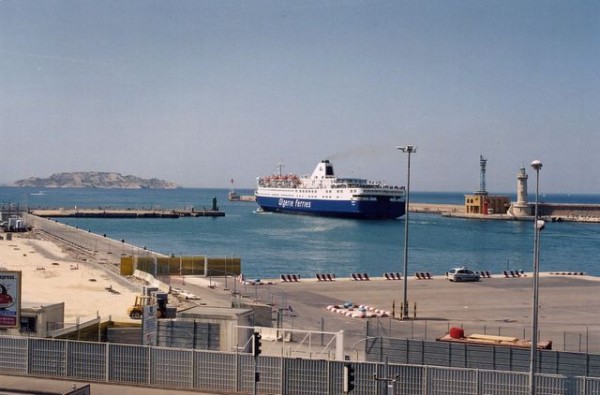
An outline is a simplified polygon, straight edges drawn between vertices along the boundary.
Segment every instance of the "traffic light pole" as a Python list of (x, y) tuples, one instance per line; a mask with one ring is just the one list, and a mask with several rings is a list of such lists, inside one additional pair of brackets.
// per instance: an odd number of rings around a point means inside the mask
[(257, 384), (260, 380), (260, 375), (257, 370), (258, 361), (258, 357), (261, 353), (261, 336), (259, 332), (254, 332), (252, 338), (252, 351), (254, 358), (254, 376), (253, 395), (257, 395)]
[(343, 366), (343, 393), (346, 394), (350, 393), (354, 389), (355, 385), (355, 370), (352, 363), (346, 362)]
[(253, 395), (256, 395), (257, 393), (257, 382), (258, 384), (257, 377), (258, 374), (257, 369), (257, 356), (255, 356), (254, 361), (254, 378), (253, 391)]

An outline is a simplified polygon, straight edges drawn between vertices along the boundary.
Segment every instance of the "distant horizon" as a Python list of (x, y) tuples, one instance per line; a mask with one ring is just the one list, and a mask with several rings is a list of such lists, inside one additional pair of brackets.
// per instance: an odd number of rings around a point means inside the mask
[[(8, 182), (0, 182), (0, 186), (9, 187), (19, 187), (12, 184), (22, 180), (26, 180), (30, 178), (47, 179), (57, 174), (82, 173), (112, 173), (119, 174), (125, 177), (136, 177), (145, 180), (157, 179), (162, 182), (175, 184), (176, 188), (195, 189), (255, 189), (255, 186), (237, 186), (235, 179), (224, 177), (224, 179), (229, 181), (229, 186), (224, 185), (228, 182), (223, 180), (223, 186), (203, 186), (181, 185), (174, 181), (157, 177), (143, 177), (125, 172), (121, 171), (109, 171), (93, 170), (85, 171), (80, 170), (76, 171), (66, 171), (56, 172), (44, 177), (42, 176), (32, 176), (28, 178), (21, 179)], [(600, 192), (568, 192), (544, 189), (544, 178), (542, 169), (541, 177), (540, 194), (579, 195), (599, 196)], [(486, 173), (486, 182), (488, 195), (505, 195), (516, 196), (517, 174), (515, 171), (513, 178), (514, 182), (514, 192), (498, 191), (488, 188), (494, 184), (494, 179), (490, 179), (489, 174)], [(417, 190), (411, 186), (411, 193), (415, 192), (430, 193), (451, 193), (474, 194), (478, 191), (475, 189), (465, 192), (456, 190), (444, 189), (431, 190), (421, 189)], [(533, 190), (535, 179), (535, 173), (530, 169), (528, 183), (528, 192), (530, 196)], [(475, 178), (472, 183), (475, 187), (479, 187), (479, 181), (480, 173), (474, 174)], [(360, 175), (359, 178), (367, 178), (376, 181), (387, 182), (384, 180), (370, 178)], [(415, 175), (411, 173), (411, 184), (415, 184)], [(393, 183), (388, 183), (392, 185), (405, 186), (405, 184)], [(129, 189), (127, 188), (100, 188), (103, 189)], [(99, 187), (82, 187), (81, 188), (95, 189)], [(174, 189), (172, 188), (150, 188), (153, 189)], [(497, 184), (507, 184), (503, 180)], [(66, 187), (47, 187), (52, 189)], [(80, 187), (72, 187), (75, 189), (80, 189)], [(305, 176), (311, 173), (304, 173)], [(481, 169), (477, 165), (478, 171)], [(255, 176), (254, 180), (260, 176)], [(37, 187), (30, 187), (35, 189)]]
[[(166, 191), (170, 190), (183, 189), (191, 190), (195, 189), (202, 190), (214, 190), (227, 191), (231, 190), (242, 191), (252, 191), (256, 189), (255, 187), (244, 187), (240, 186), (228, 187), (206, 187), (178, 186), (175, 188), (136, 188), (80, 187), (24, 187), (0, 183), (0, 188), (25, 189), (40, 191), (64, 190), (68, 189), (79, 190), (103, 190), (101, 191), (115, 190), (121, 191), (128, 190), (134, 191), (143, 190), (153, 190), (158, 191), (162, 190)], [(478, 191), (470, 191), (418, 190), (410, 190), (411, 196), (414, 194), (444, 194), (453, 195), (451, 194), (461, 195), (476, 194)], [(572, 192), (540, 191), (540, 197), (549, 196), (589, 196), (600, 197), (600, 193)], [(517, 195), (516, 191), (512, 192), (500, 191), (488, 191), (487, 193), (492, 196), (508, 196), (513, 197)], [(528, 194), (529, 197), (534, 196), (535, 192), (529, 189)]]

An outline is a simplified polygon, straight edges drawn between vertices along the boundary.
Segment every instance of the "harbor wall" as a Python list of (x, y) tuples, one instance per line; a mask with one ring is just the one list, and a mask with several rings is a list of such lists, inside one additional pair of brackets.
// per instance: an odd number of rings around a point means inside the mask
[(549, 217), (553, 220), (560, 221), (585, 222), (600, 222), (600, 205), (590, 204), (574, 204), (552, 203), (540, 203), (538, 209), (541, 216)]
[(99, 260), (108, 261), (115, 264), (120, 263), (120, 257), (127, 255), (137, 255), (163, 257), (168, 255), (148, 250), (145, 246), (138, 246), (128, 243), (125, 239), (118, 240), (110, 238), (108, 234), (98, 234), (49, 219), (26, 213), (22, 214), (27, 225), (45, 233), (56, 240), (65, 244), (75, 252), (79, 252), (94, 256)]
[(409, 207), (410, 212), (425, 213), (437, 214), (450, 213), (457, 213), (455, 214), (465, 213), (465, 205), (443, 204), (419, 203), (410, 202)]
[(30, 214), (23, 214), (26, 224), (46, 234), (50, 237), (64, 244), (76, 254), (81, 253), (86, 259), (119, 266), (121, 275), (132, 275), (135, 269), (158, 275), (189, 275), (212, 276), (237, 275), (241, 274), (241, 258), (237, 257), (180, 256), (167, 255), (152, 251), (146, 248), (127, 243), (124, 239), (118, 240), (112, 239), (105, 234), (98, 234), (49, 219)]
[[(540, 216), (545, 217), (553, 221), (576, 222), (587, 222), (600, 223), (600, 205), (596, 204), (546, 203), (539, 203), (538, 209)], [(450, 216), (469, 218), (482, 218), (512, 220), (519, 219), (527, 220), (533, 216), (528, 215), (522, 216), (506, 214), (492, 214), (488, 215), (482, 214), (466, 214), (465, 205), (441, 204), (417, 203), (411, 202), (409, 208), (411, 212), (421, 213), (438, 214)], [(535, 204), (530, 202), (528, 204)]]

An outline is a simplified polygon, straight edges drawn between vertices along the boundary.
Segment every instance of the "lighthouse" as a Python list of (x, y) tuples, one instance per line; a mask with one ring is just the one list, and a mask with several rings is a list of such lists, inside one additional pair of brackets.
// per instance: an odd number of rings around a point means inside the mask
[(517, 175), (517, 201), (513, 205), (511, 210), (513, 215), (518, 216), (531, 216), (531, 205), (529, 205), (528, 200), (527, 182), (528, 176), (525, 171), (525, 167), (523, 165)]

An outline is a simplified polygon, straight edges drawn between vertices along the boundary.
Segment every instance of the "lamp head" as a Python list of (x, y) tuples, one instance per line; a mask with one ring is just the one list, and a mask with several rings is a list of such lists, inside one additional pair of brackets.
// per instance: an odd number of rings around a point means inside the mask
[(538, 220), (540, 219), (536, 220), (536, 228), (540, 231), (544, 229), (545, 227), (545, 221), (543, 220)]
[(538, 160), (534, 160), (531, 164), (531, 167), (537, 171), (539, 171), (542, 167), (542, 162)]
[(395, 147), (399, 150), (400, 150), (405, 153), (415, 153), (417, 148), (412, 145), (408, 145), (406, 146), (399, 146)]

